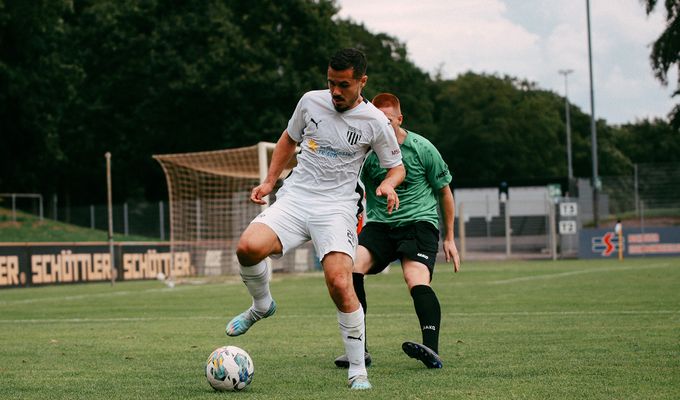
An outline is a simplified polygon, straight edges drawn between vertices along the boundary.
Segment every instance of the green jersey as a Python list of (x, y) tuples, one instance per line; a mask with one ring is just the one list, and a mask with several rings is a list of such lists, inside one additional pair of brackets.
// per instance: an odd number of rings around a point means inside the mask
[(366, 190), (367, 222), (377, 222), (386, 223), (392, 226), (401, 226), (420, 221), (428, 221), (438, 228), (438, 201), (439, 191), (451, 182), (452, 178), (447, 165), (442, 158), (439, 152), (429, 140), (415, 133), (408, 131), (404, 143), (400, 145), (403, 164), (406, 170), (406, 176), (402, 184), (395, 189), (401, 206), (390, 215), (387, 211), (387, 199), (376, 195), (375, 191), (385, 177), (388, 170), (380, 167), (379, 161), (375, 153), (371, 152), (364, 163), (361, 174), (361, 178)]

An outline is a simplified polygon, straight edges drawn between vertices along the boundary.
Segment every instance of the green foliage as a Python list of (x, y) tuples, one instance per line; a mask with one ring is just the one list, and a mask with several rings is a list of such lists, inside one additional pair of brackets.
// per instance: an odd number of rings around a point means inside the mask
[[(650, 59), (655, 76), (664, 84), (668, 84), (668, 75), (669, 71), (673, 65), (680, 69), (680, 2), (671, 0), (665, 0), (666, 22), (666, 26), (664, 30), (652, 45)], [(680, 131), (680, 104), (677, 104), (669, 114), (672, 123), (675, 129)], [(648, 16), (653, 11), (657, 4), (657, 0), (641, 0), (645, 5)], [(677, 86), (673, 96), (680, 96), (680, 78), (678, 78)]]
[[(209, 150), (250, 145), (260, 140), (275, 141), (283, 130), (302, 92), (324, 87), (328, 56), (341, 47), (356, 47), (366, 52), (369, 61), (367, 99), (384, 90), (400, 96), (406, 127), (427, 136), (438, 146), (456, 176), (456, 184), (497, 183), (503, 180), (560, 178), (566, 176), (563, 98), (516, 78), (466, 74), (452, 80), (433, 79), (411, 62), (406, 46), (390, 35), (368, 31), (363, 25), (337, 18), (337, 6), (333, 0), (307, 0), (246, 2), (235, 0), (119, 0), (66, 0), (44, 1), (0, 0), (0, 189), (4, 191), (55, 194), (66, 204), (102, 203), (106, 197), (104, 152), (112, 152), (114, 202), (139, 199), (155, 200), (167, 197), (165, 179), (152, 154)], [(620, 131), (636, 130), (637, 123), (620, 129), (598, 120), (601, 173), (618, 173), (636, 159), (657, 157), (643, 137)], [(590, 117), (572, 105), (573, 157), (576, 176), (590, 176)], [(666, 132), (664, 122), (654, 120), (648, 128), (662, 133), (668, 149), (677, 149), (678, 138)], [(670, 150), (663, 154), (670, 160), (677, 160)]]
[(626, 124), (622, 126), (614, 139), (615, 146), (628, 156), (633, 163), (676, 162), (680, 162), (680, 131), (673, 128), (671, 124), (666, 121), (660, 119), (648, 120), (639, 121), (634, 124)]
[(446, 161), (460, 180), (479, 180), (489, 182), (497, 182), (519, 176), (528, 178), (564, 175), (566, 165), (563, 161), (561, 139), (563, 133), (557, 103), (550, 94), (535, 89), (531, 84), (507, 77), (503, 78), (476, 74), (469, 72), (452, 81), (440, 82), (440, 92), (436, 99), (436, 125), (438, 129), (436, 142)]
[(383, 33), (374, 34), (370, 32), (362, 25), (358, 25), (350, 21), (339, 20), (338, 24), (342, 37), (341, 47), (354, 47), (363, 51), (367, 56), (369, 67), (367, 73), (369, 80), (363, 94), (370, 100), (379, 93), (386, 92), (394, 93), (399, 97), (404, 117), (404, 123), (409, 129), (426, 134), (435, 132), (435, 128), (433, 118), (434, 104), (433, 92), (434, 84), (430, 77), (413, 64), (408, 58), (407, 50), (404, 44), (397, 39)]
[(32, 1), (8, 0), (0, 3), (0, 131), (3, 135), (0, 150), (0, 187), (39, 187), (46, 191), (54, 191), (59, 183), (47, 179), (67, 156), (60, 144), (60, 127), (68, 106), (77, 96), (77, 86), (84, 76), (81, 67), (71, 59), (64, 50), (68, 45), (68, 38), (71, 27), (63, 21), (63, 16), (71, 11), (71, 1)]
[[(641, 258), (624, 260), (541, 261), (519, 262), (467, 262), (456, 275), (450, 265), (437, 265), (433, 285), (443, 309), (440, 349), (445, 369), (432, 371), (402, 353), (400, 346), (404, 340), (421, 340), (417, 320), (399, 268), (365, 279), (369, 305), (367, 337), (374, 364), (367, 371), (374, 387), (369, 393), (352, 393), (346, 386), (347, 371), (333, 366), (333, 359), (343, 351), (334, 308), (320, 274), (274, 275), (271, 288), (280, 308), (274, 316), (258, 323), (245, 335), (230, 339), (223, 334), (226, 320), (250, 305), (248, 292), (238, 277), (189, 279), (170, 289), (158, 281), (83, 284), (0, 290), (0, 377), (0, 399), (218, 399), (229, 398), (266, 399), (527, 399), (680, 399), (678, 332), (680, 264), (673, 258)], [(204, 362), (213, 349), (226, 344), (245, 348), (253, 358), (256, 372), (251, 386), (241, 393), (213, 393), (203, 375)]]

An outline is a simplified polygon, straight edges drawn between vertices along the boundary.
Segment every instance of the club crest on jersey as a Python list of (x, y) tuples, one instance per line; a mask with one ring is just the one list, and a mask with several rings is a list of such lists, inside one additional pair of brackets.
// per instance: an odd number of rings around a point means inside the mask
[(361, 131), (354, 127), (350, 126), (348, 128), (347, 135), (347, 139), (350, 145), (354, 145), (360, 140), (362, 136)]

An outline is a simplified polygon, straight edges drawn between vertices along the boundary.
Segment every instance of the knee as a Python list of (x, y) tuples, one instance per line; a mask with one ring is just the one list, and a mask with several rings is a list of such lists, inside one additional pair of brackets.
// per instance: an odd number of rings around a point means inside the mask
[(327, 282), (326, 282), (330, 292), (339, 299), (345, 300), (349, 295), (353, 286), (351, 275), (339, 274), (335, 274), (335, 275), (327, 277)]
[(241, 238), (238, 243), (236, 253), (238, 259), (240, 264), (244, 266), (251, 266), (257, 264), (267, 256), (266, 254), (263, 255), (261, 250), (250, 241), (246, 239)]

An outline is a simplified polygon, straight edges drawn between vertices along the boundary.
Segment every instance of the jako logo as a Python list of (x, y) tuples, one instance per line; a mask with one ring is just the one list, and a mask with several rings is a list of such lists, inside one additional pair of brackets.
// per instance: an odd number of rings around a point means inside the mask
[(422, 253), (417, 253), (417, 257), (418, 256), (427, 260), (430, 258), (426, 255)]
[(436, 331), (436, 327), (433, 325), (423, 325), (422, 328), (422, 330), (431, 330)]

